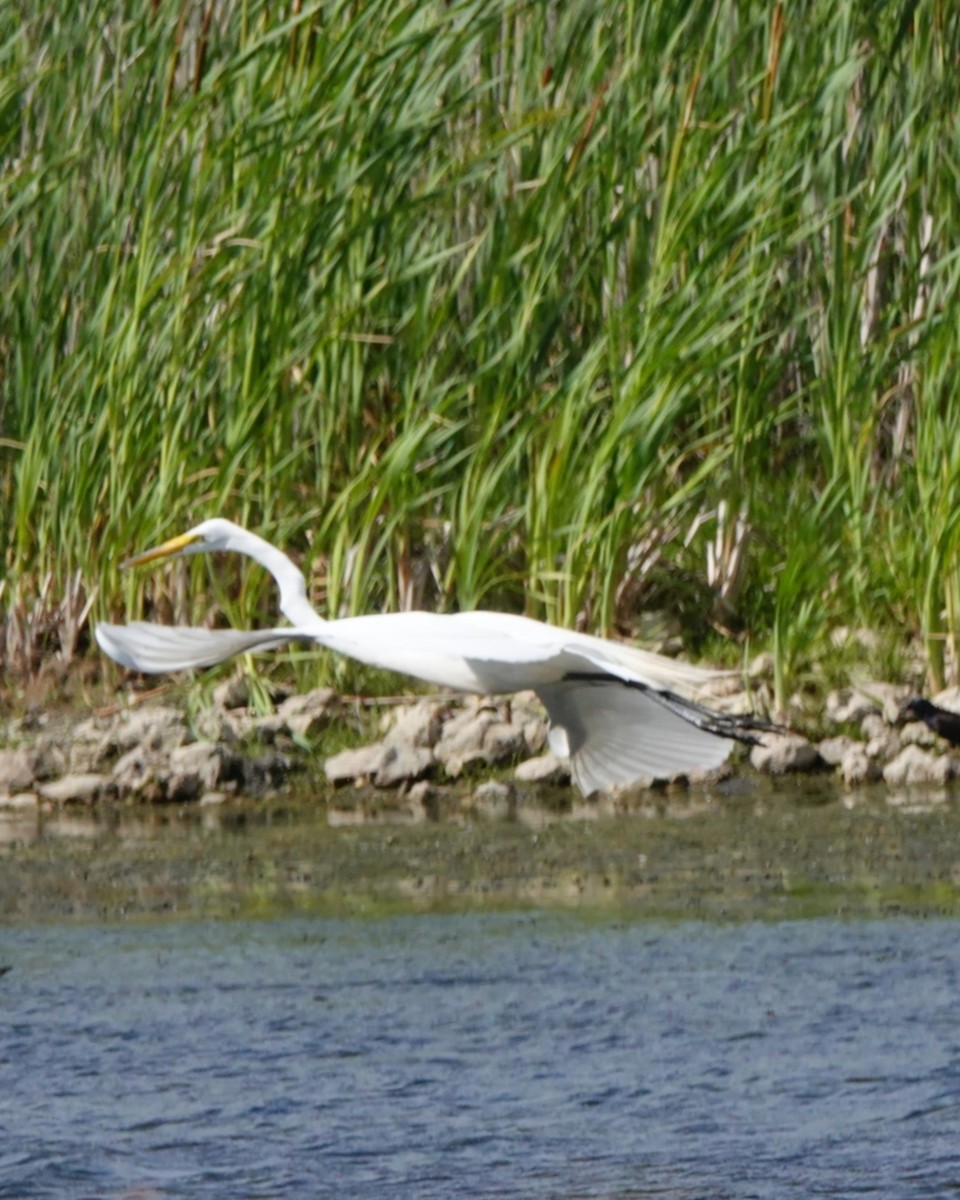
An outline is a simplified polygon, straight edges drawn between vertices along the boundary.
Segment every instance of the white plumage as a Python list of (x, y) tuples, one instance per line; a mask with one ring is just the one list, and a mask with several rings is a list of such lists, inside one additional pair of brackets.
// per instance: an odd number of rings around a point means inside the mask
[(141, 672), (156, 673), (211, 666), (240, 653), (271, 649), (290, 641), (315, 643), (376, 667), (397, 671), (434, 684), (486, 695), (532, 689), (543, 702), (551, 722), (551, 746), (569, 754), (573, 776), (584, 794), (631, 783), (643, 777), (665, 778), (721, 765), (736, 740), (752, 742), (751, 730), (769, 727), (751, 717), (734, 717), (714, 712), (695, 703), (689, 695), (718, 674), (626, 645), (514, 615), (489, 612), (446, 614), (407, 612), (325, 620), (309, 605), (303, 574), (286, 555), (257, 535), (217, 517), (128, 561), (131, 566), (165, 557), (218, 550), (235, 551), (253, 558), (272, 574), (280, 590), (280, 610), (292, 625), (260, 630), (219, 630), (138, 622), (122, 625), (100, 623), (94, 633), (102, 650), (121, 665)]

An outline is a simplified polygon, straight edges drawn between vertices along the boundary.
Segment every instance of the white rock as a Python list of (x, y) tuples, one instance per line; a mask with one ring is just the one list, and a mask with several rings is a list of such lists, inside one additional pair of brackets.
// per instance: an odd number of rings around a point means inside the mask
[(868, 758), (879, 761), (887, 762), (893, 759), (899, 752), (901, 747), (900, 740), (896, 733), (889, 729), (885, 729), (883, 733), (873, 737), (865, 744), (865, 752)]
[(840, 766), (844, 759), (852, 749), (860, 745), (851, 737), (844, 735), (824, 739), (818, 744), (817, 748), (821, 757), (829, 766)]
[(877, 697), (880, 703), (882, 714), (889, 724), (895, 724), (899, 717), (900, 712), (904, 704), (915, 692), (907, 685), (879, 682), (869, 684), (865, 689)]
[(405, 796), (406, 801), (411, 817), (419, 821), (439, 818), (440, 792), (434, 785), (424, 779), (411, 785)]
[(283, 719), (289, 732), (296, 736), (307, 738), (314, 737), (328, 727), (339, 713), (340, 707), (339, 697), (332, 688), (317, 688), (306, 693), (290, 696), (278, 706), (277, 715)]
[(431, 698), (425, 698), (411, 705), (400, 706), (394, 713), (392, 722), (383, 741), (388, 746), (403, 746), (432, 749), (441, 738), (443, 730), (442, 718), (448, 707), (447, 702)]
[(84, 741), (74, 741), (69, 749), (68, 760), (68, 769), (70, 773), (81, 774), (96, 772), (104, 765), (111, 755), (110, 749), (102, 742), (95, 744)]
[(839, 765), (841, 777), (847, 786), (855, 786), (879, 780), (881, 776), (881, 770), (876, 760), (869, 757), (863, 745), (859, 743), (853, 743), (843, 756)]
[(387, 753), (387, 749), (379, 742), (370, 745), (343, 751), (327, 759), (324, 765), (324, 770), (327, 780), (334, 785), (374, 778), (379, 770)]
[(914, 745), (909, 745), (902, 750), (899, 755), (883, 769), (883, 778), (887, 784), (893, 786), (901, 786), (909, 784), (942, 784), (955, 777), (959, 764), (951, 755), (937, 755), (931, 754)]
[(953, 712), (960, 713), (960, 687), (950, 687), (940, 692), (933, 697), (933, 703), (940, 707), (945, 708)]
[[(707, 706), (719, 712), (732, 715), (743, 715), (755, 713), (757, 707), (755, 695), (744, 690), (738, 682), (736, 689), (729, 692), (725, 695), (714, 695), (706, 700)], [(702, 694), (702, 690), (698, 694), (698, 699)]]
[(158, 706), (125, 711), (107, 730), (104, 741), (111, 750), (122, 752), (138, 747), (153, 750), (169, 750), (184, 743), (189, 737), (182, 715), (178, 710), (168, 707)]
[[(540, 754), (547, 742), (548, 722), (545, 718), (526, 717), (519, 725), (526, 754), (531, 756)], [(514, 719), (514, 725), (518, 724)]]
[(73, 741), (85, 741), (93, 743), (100, 741), (109, 728), (109, 722), (103, 718), (91, 717), (74, 725), (71, 734)]
[(133, 795), (142, 800), (150, 802), (161, 801), (166, 798), (166, 790), (161, 780), (163, 757), (156, 752), (135, 747), (120, 757), (114, 765), (111, 773), (114, 784), (120, 797), (124, 798)]
[(872, 681), (859, 686), (829, 693), (825, 703), (826, 714), (832, 720), (839, 723), (861, 722), (869, 714), (879, 714), (889, 723), (895, 723), (903, 704), (913, 694), (908, 686), (881, 681)]
[(9, 795), (0, 793), (0, 809), (14, 811), (37, 808), (39, 801), (37, 793), (30, 791), (24, 791)]
[(931, 748), (937, 744), (937, 735), (922, 720), (905, 724), (899, 731), (899, 738), (901, 745), (917, 745), (922, 747)]
[(569, 760), (559, 757), (548, 751), (540, 756), (526, 760), (518, 765), (514, 771), (514, 777), (518, 782), (533, 783), (551, 783), (564, 784), (569, 782), (571, 777)]
[(879, 712), (875, 711), (865, 715), (860, 724), (861, 734), (866, 741), (884, 737), (890, 732), (889, 724)]
[(193, 723), (194, 729), (198, 737), (202, 740), (210, 742), (232, 744), (238, 741), (237, 725), (234, 712), (216, 708), (206, 708), (195, 716)]
[(825, 711), (828, 718), (836, 723), (851, 723), (860, 722), (869, 714), (879, 713), (879, 706), (874, 700), (864, 695), (855, 689), (843, 689), (828, 693), (825, 703)]
[(377, 787), (386, 788), (420, 779), (434, 767), (435, 762), (432, 750), (428, 747), (399, 745), (383, 747), (384, 753), (374, 776), (374, 782)]
[(67, 771), (67, 754), (61, 740), (55, 740), (51, 737), (43, 737), (34, 745), (37, 757), (34, 763), (35, 780), (41, 782), (62, 776)]
[(265, 745), (273, 745), (279, 736), (288, 734), (288, 726), (285, 718), (276, 713), (263, 715), (256, 715), (238, 710), (230, 713), (231, 721), (238, 736), (241, 740), (253, 738)]
[(219, 745), (209, 742), (194, 742), (177, 748), (170, 753), (168, 760), (170, 775), (184, 774), (196, 776), (205, 791), (214, 791), (225, 778), (235, 777), (239, 771), (239, 759)]
[(0, 750), (0, 792), (11, 794), (31, 788), (35, 780), (39, 756), (35, 749), (26, 747)]
[(545, 710), (541, 701), (533, 690), (525, 690), (512, 694), (509, 701), (512, 717), (522, 716), (523, 720), (529, 717), (538, 718), (542, 720), (546, 719)]
[(172, 803), (187, 803), (197, 800), (201, 794), (202, 788), (200, 774), (197, 770), (182, 769), (169, 772), (163, 780), (164, 796), (165, 801)]
[(777, 775), (792, 772), (808, 771), (816, 768), (821, 761), (816, 747), (805, 738), (794, 734), (764, 734), (762, 742), (752, 747), (750, 754), (750, 760), (754, 768), (765, 773)]
[(722, 673), (700, 685), (696, 690), (694, 699), (718, 710), (729, 711), (729, 706), (739, 705), (744, 694), (744, 677), (742, 672), (735, 671), (727, 673)]
[(529, 756), (538, 755), (546, 744), (547, 739), (548, 721), (545, 710), (534, 692), (521, 692), (510, 698), (510, 724), (521, 732), (525, 753)]
[(501, 721), (485, 727), (481, 748), (481, 755), (486, 762), (493, 764), (499, 763), (527, 749), (522, 728)]
[(443, 764), (448, 775), (455, 776), (460, 774), (466, 764), (483, 757), (483, 742), (486, 729), (501, 722), (498, 713), (490, 709), (467, 709), (445, 724), (441, 737), (434, 747), (435, 757)]
[(111, 777), (101, 774), (92, 773), (65, 776), (61, 779), (41, 784), (36, 788), (42, 798), (58, 804), (74, 802), (81, 803), (92, 803), (103, 798), (114, 790)]

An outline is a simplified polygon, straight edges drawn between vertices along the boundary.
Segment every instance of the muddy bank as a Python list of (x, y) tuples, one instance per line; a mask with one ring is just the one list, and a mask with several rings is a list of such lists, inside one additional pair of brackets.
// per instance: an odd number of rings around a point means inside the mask
[[(580, 797), (563, 764), (544, 750), (546, 722), (531, 696), (489, 700), (434, 695), (378, 708), (362, 707), (325, 690), (278, 699), (271, 713), (260, 714), (232, 681), (202, 713), (168, 700), (72, 717), (41, 712), (8, 722), (0, 762), (0, 921), (303, 912), (335, 913), (528, 905), (598, 906), (641, 915), (790, 917), (814, 913), (957, 912), (960, 902), (960, 810), (952, 784), (960, 763), (925, 725), (897, 721), (906, 690), (881, 683), (829, 696), (823, 707), (824, 736), (773, 735), (717, 772), (668, 784), (650, 780), (612, 796)], [(741, 705), (745, 697), (734, 692), (712, 703)]]
[(92, 811), (7, 812), (0, 817), (0, 913), (4, 921), (275, 915), (285, 913), (348, 914), (527, 906), (562, 906), (623, 912), (624, 917), (787, 918), (829, 914), (960, 914), (960, 809), (947, 789), (864, 788), (851, 795), (826, 780), (768, 780), (758, 776), (666, 796), (629, 814), (573, 800), (568, 788), (542, 801), (530, 796), (507, 817), (483, 817), (475, 810), (450, 821), (332, 824), (325, 806), (308, 802), (241, 804), (204, 809), (189, 805), (131, 810), (112, 805)]

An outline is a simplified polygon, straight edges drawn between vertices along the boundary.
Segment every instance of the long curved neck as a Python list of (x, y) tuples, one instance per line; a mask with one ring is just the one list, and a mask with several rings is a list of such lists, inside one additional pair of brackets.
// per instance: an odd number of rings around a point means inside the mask
[(317, 613), (308, 600), (306, 582), (303, 574), (290, 558), (279, 549), (250, 531), (243, 530), (243, 537), (237, 539), (236, 544), (229, 541), (226, 548), (246, 555), (263, 567), (271, 574), (278, 586), (280, 595), (279, 606), (281, 612), (294, 626), (315, 629), (326, 625), (326, 621)]

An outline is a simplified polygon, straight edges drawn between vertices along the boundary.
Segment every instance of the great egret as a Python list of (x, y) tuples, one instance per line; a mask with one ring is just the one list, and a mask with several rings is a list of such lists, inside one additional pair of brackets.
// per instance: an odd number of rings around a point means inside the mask
[(585, 794), (648, 777), (664, 778), (719, 766), (729, 755), (734, 740), (753, 744), (753, 731), (771, 727), (755, 718), (716, 713), (689, 698), (689, 694), (719, 674), (606, 639), (564, 629), (518, 615), (478, 611), (445, 614), (405, 612), (325, 620), (309, 605), (304, 575), (284, 553), (265, 540), (228, 520), (215, 518), (132, 558), (123, 565), (134, 566), (164, 558), (218, 551), (233, 551), (252, 557), (272, 575), (280, 590), (280, 610), (292, 626), (255, 630), (220, 630), (136, 622), (127, 625), (99, 624), (95, 632), (100, 647), (119, 664), (140, 672), (157, 673), (214, 665), (238, 653), (268, 649), (290, 641), (313, 642), (373, 666), (406, 674), (430, 683), (484, 695), (532, 689), (544, 705), (551, 724), (548, 742), (556, 753), (569, 757), (574, 779)]

